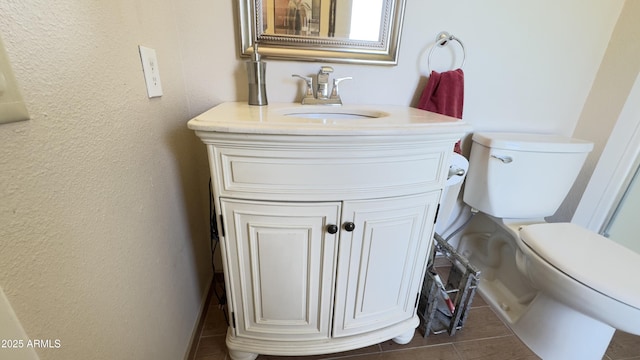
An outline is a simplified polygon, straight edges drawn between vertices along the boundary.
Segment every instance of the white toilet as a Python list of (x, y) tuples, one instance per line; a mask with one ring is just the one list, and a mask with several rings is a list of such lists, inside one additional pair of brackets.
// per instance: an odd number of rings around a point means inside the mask
[(553, 215), (569, 191), (593, 145), (588, 142), (559, 136), (509, 133), (475, 133), (473, 137), (469, 166), (463, 198), (465, 203), (479, 211), (462, 238), (459, 247), (460, 252), (483, 271), (478, 291), (523, 342), (544, 360), (601, 360), (616, 328), (640, 336), (640, 255), (606, 238), (570, 223), (545, 223), (544, 217)]
[(457, 153), (452, 153), (450, 161), (449, 173), (445, 183), (445, 187), (441, 195), (440, 206), (438, 213), (437, 221), (435, 225), (435, 232), (442, 236), (451, 228), (455, 226), (464, 206), (459, 199), (459, 195), (465, 178), (468, 171), (469, 163), (465, 157)]

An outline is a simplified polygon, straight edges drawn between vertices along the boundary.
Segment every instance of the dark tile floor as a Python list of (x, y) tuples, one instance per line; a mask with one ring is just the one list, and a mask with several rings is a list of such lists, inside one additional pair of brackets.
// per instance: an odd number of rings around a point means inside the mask
[[(539, 358), (523, 344), (497, 316), (478, 294), (475, 298), (465, 326), (452, 337), (447, 334), (431, 335), (425, 339), (418, 330), (410, 344), (402, 345), (389, 341), (352, 351), (319, 356), (301, 357), (308, 360), (349, 358), (349, 360), (425, 360), (429, 359), (454, 360), (527, 360)], [(199, 341), (195, 350), (193, 360), (229, 360), (225, 344), (226, 324), (223, 312), (218, 306), (216, 298), (212, 295)], [(603, 360), (640, 360), (640, 337), (617, 331)], [(262, 356), (257, 359), (268, 360), (284, 359), (293, 360), (297, 357)]]

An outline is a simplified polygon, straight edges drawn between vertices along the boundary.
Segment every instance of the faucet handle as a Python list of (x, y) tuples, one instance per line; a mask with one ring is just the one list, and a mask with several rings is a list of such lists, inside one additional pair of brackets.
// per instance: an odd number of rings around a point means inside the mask
[(330, 97), (329, 98), (334, 100), (338, 100), (341, 105), (342, 103), (340, 98), (338, 84), (343, 81), (346, 80), (352, 80), (352, 77), (344, 77), (342, 78), (334, 78), (333, 81), (333, 86)]
[(296, 77), (301, 79), (305, 81), (306, 85), (305, 94), (303, 100), (303, 104), (305, 99), (309, 98), (314, 99), (313, 86), (313, 80), (311, 77), (307, 77), (295, 74), (293, 74), (292, 77)]

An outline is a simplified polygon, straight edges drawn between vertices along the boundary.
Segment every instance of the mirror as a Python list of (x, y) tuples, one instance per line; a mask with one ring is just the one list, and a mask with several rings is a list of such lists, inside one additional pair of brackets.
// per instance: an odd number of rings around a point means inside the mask
[(254, 43), (259, 44), (259, 51), (265, 58), (327, 62), (360, 63), (387, 65), (396, 65), (405, 5), (405, 0), (239, 0), (239, 9), (241, 32), (241, 55), (246, 56), (252, 55)]

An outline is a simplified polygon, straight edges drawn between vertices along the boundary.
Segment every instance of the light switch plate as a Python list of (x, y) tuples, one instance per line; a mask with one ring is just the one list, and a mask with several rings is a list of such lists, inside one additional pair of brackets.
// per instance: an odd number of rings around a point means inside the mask
[(1, 38), (0, 39), (0, 124), (5, 123), (26, 120), (30, 119), (28, 112), (18, 88), (18, 86)]
[(149, 48), (139, 45), (139, 49), (142, 65), (144, 75), (147, 88), (148, 98), (159, 97), (163, 95), (156, 53), (154, 49)]

